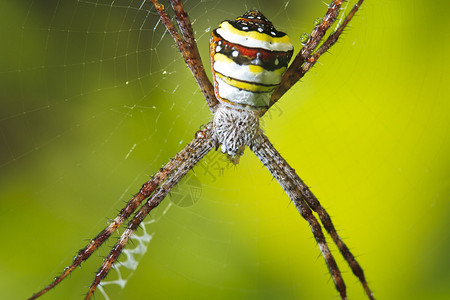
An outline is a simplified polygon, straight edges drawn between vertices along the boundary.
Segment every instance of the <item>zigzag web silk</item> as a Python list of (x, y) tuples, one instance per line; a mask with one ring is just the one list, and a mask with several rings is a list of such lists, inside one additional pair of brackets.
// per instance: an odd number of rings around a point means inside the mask
[[(146, 228), (151, 227), (152, 224), (158, 221), (158, 219), (152, 219), (143, 223), (141, 226), (143, 230), (142, 235), (134, 234), (132, 239), (138, 242), (135, 248), (130, 249), (130, 245), (123, 251), (122, 258), (119, 263), (114, 265), (114, 270), (117, 274), (117, 279), (111, 281), (111, 273), (107, 279), (103, 281), (99, 289), (106, 300), (110, 300), (105, 289), (108, 285), (117, 285), (124, 289), (128, 281), (133, 275), (138, 266), (140, 260), (144, 255), (147, 252), (149, 244), (152, 238), (153, 234), (148, 234)], [(340, 15), (340, 17), (335, 27), (339, 26), (344, 16), (349, 4), (347, 1), (343, 6), (344, 13)], [(172, 204), (171, 202), (164, 210), (160, 217), (165, 215)], [(125, 270), (129, 271), (128, 276), (124, 278), (121, 270)], [(204, 59), (205, 68), (208, 66), (208, 57), (202, 59)], [(285, 1), (284, 8), (287, 9), (289, 5), (289, 1)], [(222, 161), (222, 170), (226, 168), (226, 162)], [(191, 19), (192, 23), (195, 25), (196, 19)], [(140, 7), (141, 10), (145, 2), (145, 0)], [(204, 31), (207, 33), (210, 28), (208, 28)], [(163, 27), (160, 23), (156, 25)], [(193, 198), (196, 199), (195, 195)], [(211, 24), (213, 26), (217, 25)]]
[[(30, 91), (5, 90), (18, 102), (6, 103), (0, 117), (2, 128), (16, 127), (19, 133), (28, 136), (28, 143), (19, 147), (12, 136), (18, 134), (2, 129), (1, 140), (5, 146), (0, 165), (4, 170), (28, 162), (46, 163), (48, 156), (60, 155), (66, 142), (75, 140), (81, 137), (95, 128), (93, 141), (86, 141), (73, 159), (65, 162), (75, 168), (86, 170), (98, 168), (91, 163), (97, 161), (112, 165), (102, 173), (106, 181), (87, 182), (82, 174), (78, 178), (86, 193), (72, 200), (73, 207), (86, 205), (94, 189), (95, 199), (104, 200), (100, 207), (108, 206), (103, 212), (95, 211), (96, 217), (114, 217), (115, 211), (148, 177), (188, 142), (199, 125), (205, 123), (210, 117), (205, 101), (186, 68), (182, 58), (149, 1), (135, 1), (79, 0), (72, 3), (57, 0), (43, 7), (40, 1), (30, 0), (25, 8), (13, 3), (6, 4), (18, 12), (11, 34), (19, 37), (16, 61), (11, 61), (0, 71), (0, 75), (20, 78)], [(288, 0), (270, 4), (255, 0), (235, 1), (192, 1), (184, 1), (185, 7), (191, 18), (205, 68), (209, 68), (208, 43), (211, 30), (223, 20), (233, 18), (249, 9), (257, 8), (267, 15), (280, 30), (294, 35), (293, 40), (312, 29), (311, 19), (305, 22), (304, 29), (295, 26), (293, 21), (299, 16), (288, 13), (296, 4)], [(144, 222), (114, 268), (99, 288), (105, 299), (109, 299), (108, 290), (112, 285), (124, 289), (146, 253), (155, 234), (153, 227), (176, 206), (181, 207), (189, 205), (177, 202), (186, 192), (191, 193), (187, 200), (194, 202), (201, 198), (201, 184), (192, 172), (184, 179), (185, 187), (174, 191), (170, 200)], [(53, 206), (52, 196), (59, 187), (68, 190), (74, 179), (70, 170), (58, 169), (36, 194), (44, 206)], [(205, 159), (198, 168), (200, 173), (205, 174), (213, 181), (230, 167), (223, 157), (215, 153)], [(102, 197), (107, 183), (120, 175), (123, 184), (121, 197)], [(104, 219), (91, 222), (95, 228), (80, 238), (92, 236), (104, 226)], [(132, 160), (139, 161), (139, 168), (133, 168), (134, 175), (130, 176), (125, 164)], [(275, 106), (268, 117), (279, 118), (283, 112), (281, 108)], [(318, 6), (319, 15), (323, 15), (326, 4)], [(200, 117), (193, 119), (191, 111), (199, 112)], [(24, 128), (17, 127), (17, 123), (29, 125)], [(70, 219), (74, 216), (68, 213), (64, 218)], [(49, 127), (38, 127), (47, 122)], [(301, 46), (297, 40), (296, 50)]]

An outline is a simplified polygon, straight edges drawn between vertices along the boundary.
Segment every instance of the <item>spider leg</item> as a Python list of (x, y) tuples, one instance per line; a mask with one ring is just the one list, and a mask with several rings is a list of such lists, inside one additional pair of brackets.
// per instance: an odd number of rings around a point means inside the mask
[(160, 4), (157, 0), (151, 0), (160, 16), (161, 20), (174, 39), (186, 63), (198, 84), (204, 96), (211, 111), (214, 112), (215, 107), (218, 103), (214, 93), (214, 88), (206, 74), (198, 49), (191, 24), (187, 13), (183, 8), (182, 3), (178, 0), (171, 0), (171, 4), (175, 12), (177, 21), (182, 36), (181, 38), (170, 18), (164, 10), (164, 6)]
[(180, 180), (212, 149), (213, 145), (209, 128), (197, 132), (196, 137), (187, 151), (183, 156), (183, 163), (175, 170), (167, 178), (154, 192), (147, 201), (136, 213), (128, 224), (127, 228), (123, 233), (108, 255), (105, 259), (102, 265), (97, 272), (94, 280), (90, 287), (85, 299), (90, 299), (100, 283), (106, 276), (134, 232), (153, 208), (157, 207), (160, 203)]
[(142, 201), (150, 196), (163, 181), (167, 179), (167, 177), (184, 164), (185, 159), (195, 152), (198, 146), (199, 142), (204, 140), (208, 131), (199, 131), (195, 139), (190, 143), (154, 175), (150, 180), (143, 184), (139, 192), (133, 196), (112, 222), (92, 240), (89, 243), (86, 247), (78, 251), (71, 265), (64, 269), (63, 273), (57, 277), (56, 277), (54, 281), (43, 289), (33, 295), (29, 300), (35, 299), (52, 289), (64, 279), (78, 266), (84, 261), (88, 259), (92, 253), (106, 241), (111, 235), (123, 222), (129, 218), (131, 214), (135, 211)]
[[(295, 172), (279, 154), (275, 159), (276, 163), (283, 169), (284, 173), (292, 179), (294, 183), (300, 191), (310, 208), (317, 213), (324, 227), (330, 235), (343, 256), (348, 263), (355, 276), (358, 277), (369, 299), (374, 299), (371, 291), (368, 285), (361, 267), (347, 246), (343, 241), (337, 232), (333, 224), (330, 216), (307, 186)], [(273, 145), (271, 145), (272, 149)]]
[(267, 137), (261, 134), (261, 143), (255, 146), (249, 146), (252, 150), (282, 187), (293, 202), (303, 218), (309, 223), (315, 239), (320, 249), (325, 260), (337, 290), (343, 300), (347, 299), (346, 292), (346, 287), (340, 271), (327, 243), (320, 224), (305, 201), (304, 197), (292, 179), (279, 164), (278, 160), (273, 157), (282, 157), (271, 144), (268, 140)]
[[(322, 20), (313, 30), (308, 40), (304, 45), (295, 58), (284, 75), (280, 84), (271, 96), (270, 107), (274, 104), (300, 79), (304, 76), (307, 71), (311, 68), (321, 55), (329, 49), (337, 40), (364, 1), (365, 0), (359, 0), (357, 4), (355, 4), (350, 12), (346, 17), (343, 23), (338, 27), (336, 31), (332, 33), (320, 48), (313, 54), (312, 54), (328, 30), (334, 23), (338, 17), (341, 5), (344, 1), (340, 0), (333, 0), (330, 4), (327, 12)], [(309, 66), (306, 69), (305, 66)]]
[(194, 52), (198, 57), (199, 55), (198, 49), (196, 43), (192, 26), (188, 15), (184, 9), (182, 4), (180, 0), (170, 0), (173, 9), (175, 13), (178, 26), (183, 37), (185, 41)]
[(364, 0), (359, 0), (352, 8), (348, 15), (347, 15), (342, 23), (327, 39), (319, 48), (319, 49), (310, 56), (308, 58), (305, 64), (302, 66), (300, 72), (299, 70), (300, 78), (304, 76), (314, 65), (320, 57), (323, 54), (329, 50), (337, 41), (339, 37), (342, 33), (350, 21), (358, 10)]
[(274, 163), (282, 170), (283, 174), (293, 182), (297, 189), (301, 194), (304, 200), (313, 211), (317, 213), (324, 227), (330, 235), (341, 253), (349, 265), (353, 273), (359, 280), (363, 286), (366, 293), (369, 299), (374, 300), (374, 296), (369, 287), (365, 278), (363, 270), (347, 246), (343, 241), (337, 232), (327, 211), (323, 208), (318, 200), (307, 186), (296, 173), (276, 150), (272, 144), (268, 140), (264, 135), (264, 145), (270, 151)]

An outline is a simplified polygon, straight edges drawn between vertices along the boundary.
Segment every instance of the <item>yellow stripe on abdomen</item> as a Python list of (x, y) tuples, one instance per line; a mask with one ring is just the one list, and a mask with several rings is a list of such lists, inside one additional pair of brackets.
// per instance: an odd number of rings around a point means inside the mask
[(230, 77), (224, 76), (220, 73), (216, 73), (216, 77), (220, 78), (222, 80), (229, 85), (230, 85), (239, 89), (240, 89), (253, 92), (271, 92), (279, 85), (263, 85), (251, 83), (246, 82), (237, 80)]
[(270, 21), (257, 11), (250, 11), (232, 21), (223, 21), (219, 27), (212, 32), (210, 48), (211, 63), (216, 97), (225, 105), (232, 106), (234, 105), (244, 109), (263, 110), (269, 107), (270, 99), (272, 93), (280, 83), (293, 52), (293, 47), (288, 36), (284, 33), (276, 30)]

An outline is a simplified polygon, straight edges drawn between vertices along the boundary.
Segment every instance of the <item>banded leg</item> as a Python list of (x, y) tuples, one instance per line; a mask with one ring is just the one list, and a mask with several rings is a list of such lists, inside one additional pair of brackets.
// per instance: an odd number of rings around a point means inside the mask
[(314, 65), (317, 62), (321, 55), (328, 51), (337, 41), (339, 37), (342, 33), (348, 24), (360, 7), (365, 0), (359, 0), (353, 7), (342, 23), (327, 39), (319, 48), (316, 52), (309, 57), (304, 65), (302, 66), (300, 72), (299, 70), (300, 77), (299, 79), (305, 75)]
[(100, 283), (106, 276), (134, 232), (153, 208), (157, 207), (177, 183), (212, 149), (213, 145), (211, 138), (210, 129), (204, 129), (196, 133), (196, 138), (192, 147), (185, 154), (183, 158), (183, 163), (175, 170), (167, 178), (154, 192), (147, 201), (136, 213), (129, 223), (126, 229), (112, 249), (97, 272), (94, 280), (90, 287), (85, 299), (90, 299)]
[(346, 287), (340, 271), (327, 243), (320, 224), (313, 214), (310, 208), (305, 201), (304, 197), (292, 179), (278, 164), (274, 157), (281, 156), (273, 147), (265, 136), (262, 135), (261, 143), (257, 146), (249, 146), (252, 150), (282, 187), (293, 202), (303, 218), (309, 223), (315, 239), (319, 246), (335, 285), (343, 300), (347, 299), (346, 292)]
[(212, 112), (215, 112), (215, 107), (218, 103), (214, 93), (214, 88), (207, 76), (200, 56), (188, 15), (183, 8), (182, 3), (178, 0), (171, 0), (171, 5), (175, 12), (177, 21), (182, 36), (181, 38), (170, 18), (164, 10), (164, 6), (160, 4), (157, 0), (151, 0), (160, 16), (160, 19), (174, 39), (186, 63), (198, 84), (206, 100), (208, 105)]
[[(181, 166), (186, 158), (197, 148), (199, 143), (205, 139), (202, 135), (197, 134), (193, 141), (190, 143), (163, 167), (148, 181), (143, 185), (138, 193), (133, 196), (133, 197), (119, 213), (113, 221), (93, 239), (89, 243), (85, 248), (79, 250), (71, 265), (64, 269), (63, 273), (54, 279), (54, 281), (43, 289), (33, 295), (29, 300), (35, 299), (52, 289), (64, 279), (78, 266), (84, 261), (88, 259), (92, 253), (100, 247), (115, 231), (123, 222), (129, 218), (131, 214), (135, 211), (142, 201), (150, 196), (155, 190), (167, 177)], [(209, 135), (209, 131), (206, 132), (200, 131), (200, 133)]]
[(348, 24), (364, 1), (365, 0), (359, 0), (357, 4), (355, 4), (350, 12), (346, 17), (343, 23), (334, 31), (314, 54), (312, 54), (326, 33), (329, 28), (333, 25), (337, 18), (343, 1), (341, 0), (335, 0), (330, 3), (328, 10), (321, 23), (316, 26), (312, 32), (309, 39), (299, 52), (284, 75), (279, 86), (272, 95), (270, 105), (271, 106), (277, 102), (294, 84), (304, 76), (315, 63), (321, 55), (327, 51), (338, 39)]
[(369, 299), (374, 300), (374, 296), (369, 287), (365, 278), (363, 270), (347, 246), (343, 241), (337, 232), (327, 211), (323, 208), (318, 200), (307, 186), (296, 173), (276, 150), (269, 140), (264, 135), (264, 147), (271, 153), (273, 161), (283, 172), (288, 179), (292, 181), (301, 194), (303, 198), (311, 209), (318, 214), (319, 217), (323, 226), (330, 235), (342, 255), (349, 265), (353, 273), (359, 280), (363, 286), (366, 293)]
[(192, 26), (188, 15), (184, 9), (182, 4), (180, 0), (170, 0), (171, 5), (175, 13), (178, 26), (183, 37), (185, 41), (194, 52), (195, 50), (195, 56), (199, 56), (198, 48), (195, 39)]

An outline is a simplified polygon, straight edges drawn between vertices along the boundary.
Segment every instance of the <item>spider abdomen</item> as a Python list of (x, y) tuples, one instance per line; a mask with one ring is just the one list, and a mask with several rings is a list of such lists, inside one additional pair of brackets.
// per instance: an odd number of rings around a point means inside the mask
[(219, 101), (229, 106), (253, 110), (264, 110), (268, 108), (271, 94), (279, 84), (288, 64), (293, 52), (293, 47), (288, 36), (284, 33), (276, 30), (270, 21), (265, 18), (259, 11), (252, 10), (232, 21), (224, 21), (212, 32), (210, 46), (211, 63), (215, 87), (215, 94)]

